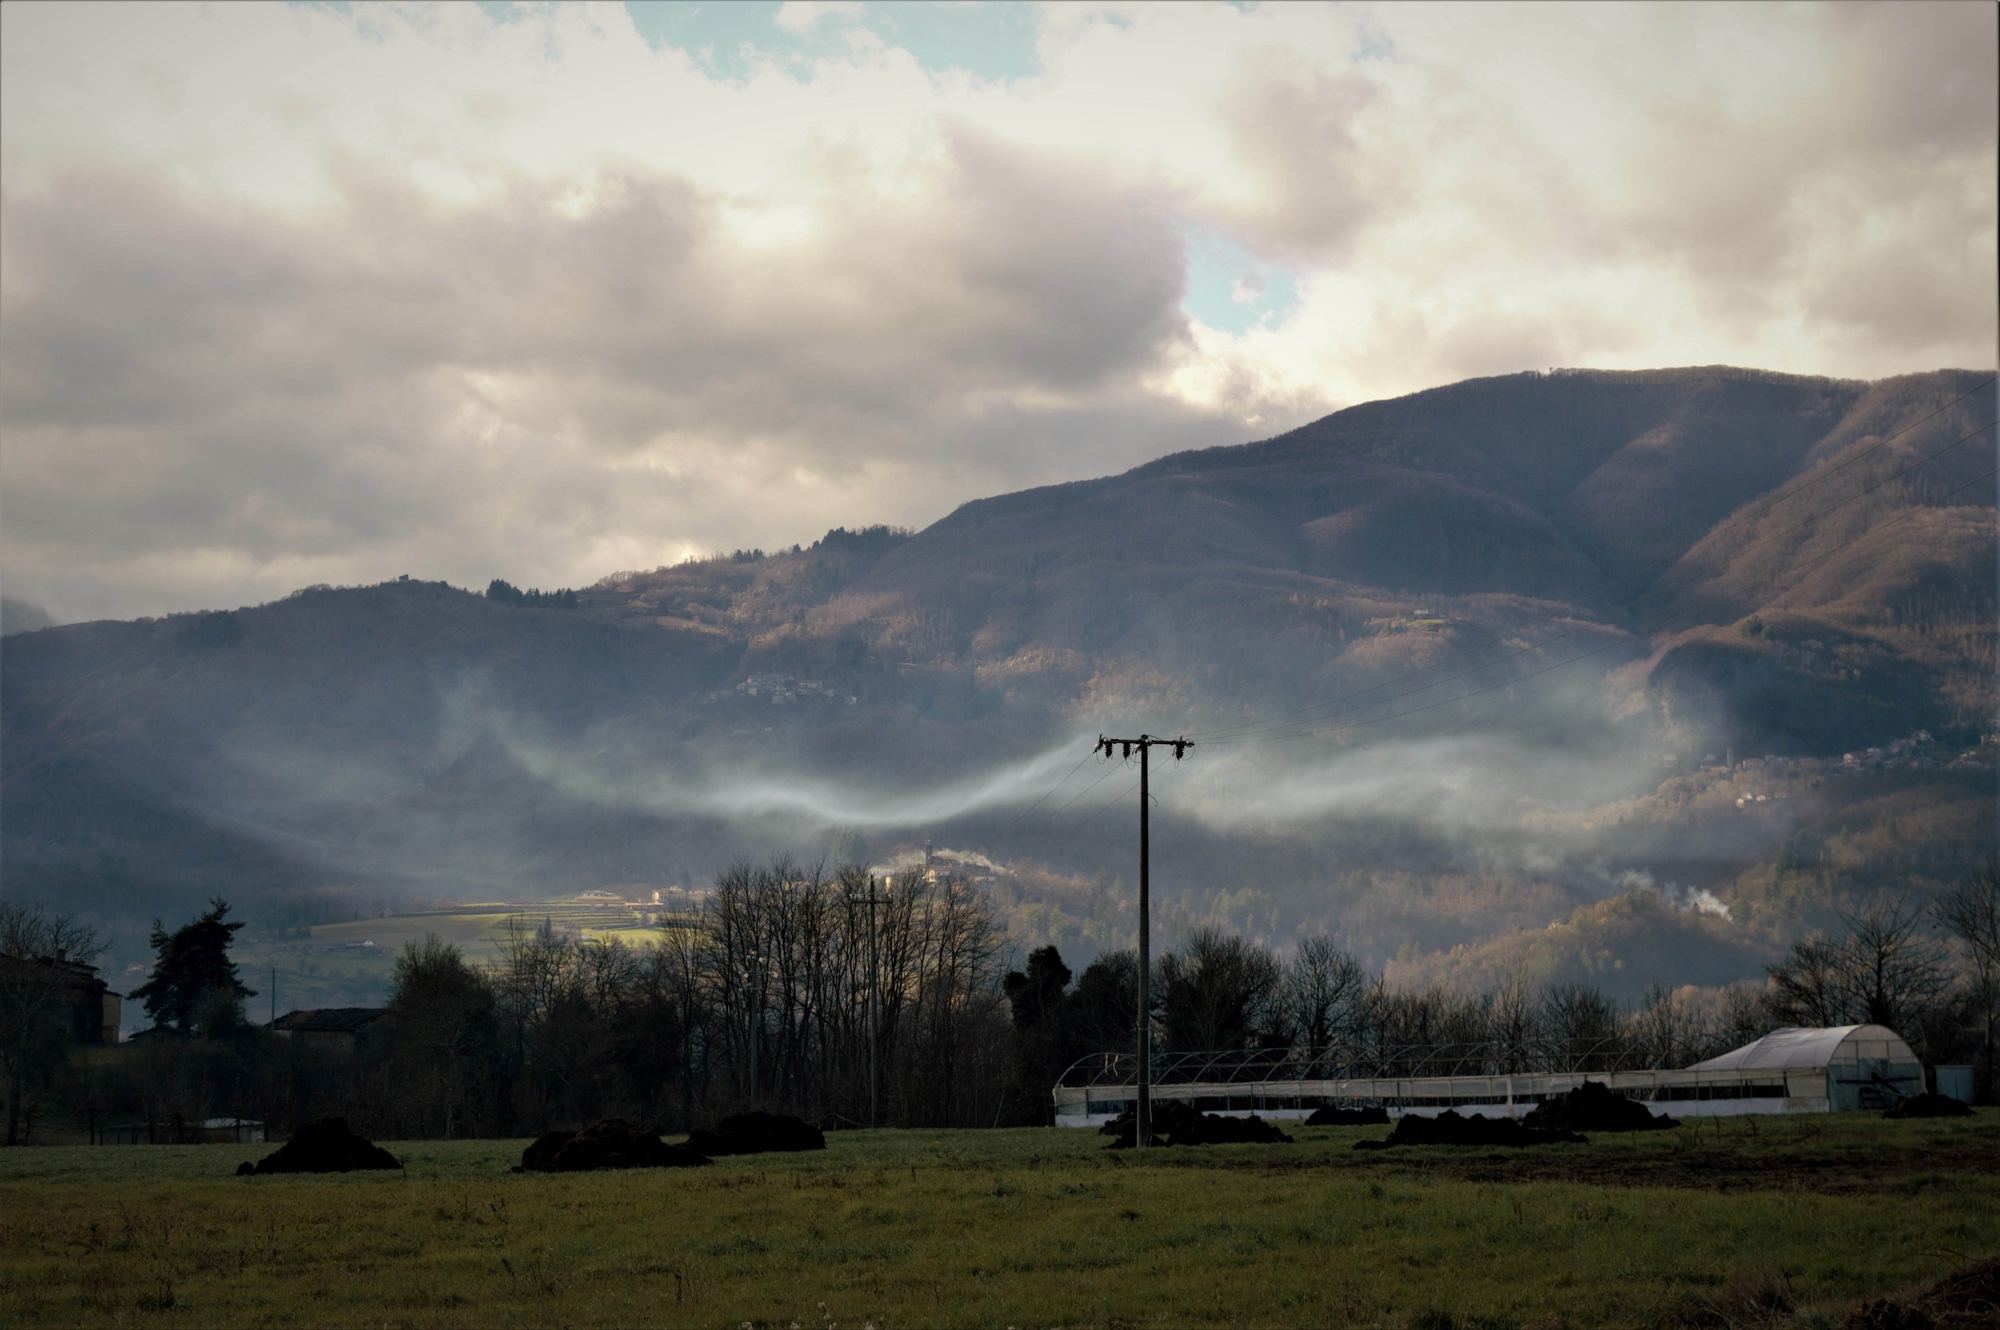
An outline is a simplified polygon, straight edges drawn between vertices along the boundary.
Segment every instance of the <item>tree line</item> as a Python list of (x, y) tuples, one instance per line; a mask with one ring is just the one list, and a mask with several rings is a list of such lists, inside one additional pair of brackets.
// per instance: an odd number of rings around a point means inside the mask
[[(517, 917), (504, 926), (493, 962), (481, 964), (432, 935), (398, 956), (386, 1011), (351, 1051), (292, 1043), (244, 1020), (245, 988), (226, 954), (236, 925), (222, 900), (180, 930), (154, 929), (159, 963), (138, 993), (160, 1034), (142, 1043), (70, 1057), (26, 992), (0, 991), (0, 1049), (5, 1055), (11, 1140), (30, 1133), (37, 1115), (91, 1123), (143, 1119), (164, 1133), (217, 1115), (261, 1118), (275, 1130), (336, 1112), (382, 1138), (526, 1135), (615, 1114), (682, 1131), (755, 1105), (830, 1125), (981, 1126), (1046, 1123), (1054, 1083), (1074, 1063), (1134, 1048), (1138, 964), (1130, 950), (1100, 956), (1075, 975), (1053, 946), (1033, 950), (1014, 970), (990, 900), (968, 882), (917, 870), (878, 880), (856, 865), (831, 869), (781, 858), (721, 873), (698, 916), (669, 920), (649, 945), (585, 939)], [(1842, 916), (1842, 932), (1802, 939), (1756, 984), (1707, 993), (1656, 989), (1629, 1011), (1591, 984), (1514, 982), (1488, 993), (1393, 988), (1323, 936), (1303, 939), (1285, 955), (1213, 929), (1197, 929), (1155, 962), (1153, 1038), (1160, 1051), (1235, 1051), (1348, 1076), (1685, 1066), (1787, 1024), (1882, 1023), (1904, 1035), (1927, 1062), (1971, 1062), (1989, 1102), (2000, 995), (2000, 867), (1990, 866), (1921, 910), (1895, 899)], [(59, 941), (71, 955), (89, 955), (92, 941), (73, 922), (7, 905), (0, 940), (16, 956)]]
[(493, 579), (484, 593), (487, 599), (503, 604), (522, 607), (568, 609), (576, 609), (579, 604), (577, 592), (567, 588), (545, 591), (536, 588), (520, 589), (502, 579)]
[(381, 1137), (516, 1136), (617, 1115), (681, 1131), (754, 1106), (796, 1113), (829, 1125), (973, 1126), (1013, 1120), (1001, 928), (986, 896), (966, 882), (915, 871), (875, 880), (857, 866), (833, 871), (784, 859), (736, 866), (719, 875), (698, 917), (670, 921), (647, 946), (579, 937), (516, 917), (503, 928), (496, 961), (481, 965), (435, 935), (407, 945), (395, 963), (386, 1012), (348, 1049), (294, 1043), (244, 1019), (246, 988), (226, 954), (234, 928), (223, 900), (180, 930), (156, 928), (154, 978), (135, 994), (156, 1024), (152, 1037), (117, 1049), (19, 1060), (26, 1090), (11, 1099), (93, 1123), (141, 1119), (171, 1135), (205, 1118), (239, 1116), (284, 1126), (334, 1113)]

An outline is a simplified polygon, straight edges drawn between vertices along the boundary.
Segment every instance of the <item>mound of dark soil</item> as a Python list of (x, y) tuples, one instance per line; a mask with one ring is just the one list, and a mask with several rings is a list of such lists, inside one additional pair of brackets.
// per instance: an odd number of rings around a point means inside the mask
[(819, 1128), (790, 1115), (754, 1111), (722, 1120), (714, 1130), (698, 1129), (690, 1134), (688, 1148), (712, 1157), (770, 1152), (794, 1152), (826, 1149), (824, 1134)]
[(1858, 1306), (1842, 1324), (1842, 1330), (1968, 1330), (2000, 1324), (2000, 1258), (1988, 1258), (1947, 1275), (1901, 1300), (1880, 1299)]
[(1864, 1305), (1851, 1312), (1842, 1324), (1842, 1330), (1936, 1330), (1936, 1322), (1921, 1309), (1885, 1299), (1880, 1299)]
[(542, 1134), (524, 1150), (521, 1163), (517, 1171), (533, 1171), (546, 1172), (555, 1171), (554, 1161), (563, 1147), (576, 1138), (577, 1132), (554, 1130)]
[(1959, 1117), (1971, 1116), (1973, 1111), (1970, 1106), (1956, 1099), (1928, 1092), (1924, 1092), (1917, 1095), (1905, 1098), (1883, 1113), (1885, 1118), (1896, 1119)]
[(1388, 1125), (1390, 1121), (1386, 1109), (1379, 1107), (1355, 1109), (1348, 1109), (1326, 1106), (1318, 1109), (1304, 1121), (1306, 1126), (1325, 1126)]
[(656, 1167), (694, 1167), (710, 1165), (711, 1160), (686, 1147), (664, 1144), (656, 1133), (625, 1119), (604, 1119), (577, 1133), (558, 1131), (547, 1132), (524, 1151), (520, 1171), (567, 1172)]
[(1194, 1145), (1248, 1143), (1293, 1143), (1294, 1138), (1272, 1123), (1267, 1122), (1255, 1115), (1240, 1117), (1209, 1114), (1199, 1114), (1194, 1122), (1185, 1125), (1172, 1132), (1167, 1143), (1173, 1145)]
[(1518, 1147), (1558, 1143), (1588, 1143), (1587, 1138), (1566, 1129), (1533, 1129), (1513, 1119), (1458, 1115), (1454, 1110), (1447, 1110), (1434, 1117), (1406, 1115), (1398, 1119), (1387, 1140), (1357, 1142), (1353, 1148), (1360, 1150), (1376, 1150), (1415, 1145), (1458, 1145)]
[(1939, 1312), (1980, 1313), (2000, 1318), (2000, 1256), (1980, 1261), (1940, 1278), (1923, 1291), (1921, 1299)]
[(254, 1165), (244, 1162), (237, 1170), (238, 1175), (289, 1173), (316, 1173), (398, 1169), (403, 1168), (393, 1155), (351, 1131), (343, 1118), (326, 1118), (306, 1124), (298, 1129), (287, 1143)]
[[(1153, 1108), (1153, 1130), (1155, 1143), (1168, 1146), (1249, 1143), (1293, 1143), (1293, 1138), (1275, 1126), (1254, 1115), (1243, 1118), (1201, 1113), (1177, 1100), (1155, 1101)], [(1136, 1118), (1134, 1110), (1128, 1110), (1101, 1128), (1099, 1133), (1115, 1137), (1111, 1149), (1131, 1148), (1136, 1142)]]
[(1571, 1131), (1623, 1132), (1667, 1129), (1679, 1126), (1677, 1119), (1652, 1114), (1643, 1104), (1615, 1092), (1604, 1083), (1587, 1081), (1570, 1092), (1551, 1096), (1523, 1117), (1523, 1126), (1536, 1129)]

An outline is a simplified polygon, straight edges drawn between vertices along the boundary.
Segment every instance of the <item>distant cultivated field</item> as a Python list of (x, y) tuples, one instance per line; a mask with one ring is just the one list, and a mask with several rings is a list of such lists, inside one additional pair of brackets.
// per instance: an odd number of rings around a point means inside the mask
[[(632, 911), (565, 900), (457, 908), (316, 926), (307, 940), (246, 939), (231, 950), (245, 981), (258, 994), (246, 1004), (254, 1020), (267, 1016), (273, 966), (277, 969), (278, 1012), (319, 1006), (378, 1005), (386, 1001), (394, 961), (405, 945), (432, 933), (457, 946), (475, 963), (497, 963), (508, 918), (517, 917), (532, 929), (546, 920), (593, 938), (615, 938), (633, 946), (659, 941), (660, 929), (641, 925)], [(374, 948), (345, 949), (361, 942), (374, 942)]]
[[(1858, 1298), (1884, 1295), (2000, 1249), (2000, 1112), (1965, 1121), (1898, 1124), (1860, 1115), (1736, 1122), (1528, 1151), (1353, 1152), (1352, 1143), (1382, 1129), (1299, 1129), (1296, 1144), (1110, 1153), (1096, 1134), (1065, 1130), (856, 1132), (833, 1135), (826, 1153), (725, 1160), (708, 1169), (563, 1176), (511, 1175), (522, 1142), (391, 1143), (406, 1173), (235, 1179), (231, 1170), (269, 1147), (62, 1147), (0, 1151), (0, 1324), (35, 1325), (638, 1325), (831, 1327), (1204, 1325), (1271, 1326), (1832, 1325)], [(1771, 1319), (1751, 1304), (1790, 1298), (1798, 1310)]]

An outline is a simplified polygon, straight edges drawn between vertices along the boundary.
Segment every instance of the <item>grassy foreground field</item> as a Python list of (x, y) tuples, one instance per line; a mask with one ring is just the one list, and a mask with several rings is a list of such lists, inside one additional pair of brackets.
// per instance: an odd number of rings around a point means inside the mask
[[(0, 1151), (0, 1324), (33, 1325), (636, 1325), (831, 1327), (1204, 1325), (1281, 1326), (1833, 1325), (1857, 1298), (1879, 1296), (2000, 1249), (2000, 1112), (1964, 1120), (1891, 1124), (1869, 1115), (1738, 1121), (1519, 1152), (1444, 1149), (1356, 1153), (1351, 1144), (1383, 1129), (1297, 1129), (1298, 1144), (1109, 1153), (1095, 1134), (1066, 1130), (842, 1132), (819, 1154), (724, 1160), (709, 1169), (556, 1176), (510, 1174), (522, 1142), (391, 1142), (405, 1173), (234, 1178), (235, 1165), (271, 1147), (56, 1147)], [(1756, 1303), (1781, 1291), (1797, 1310), (1763, 1321)]]

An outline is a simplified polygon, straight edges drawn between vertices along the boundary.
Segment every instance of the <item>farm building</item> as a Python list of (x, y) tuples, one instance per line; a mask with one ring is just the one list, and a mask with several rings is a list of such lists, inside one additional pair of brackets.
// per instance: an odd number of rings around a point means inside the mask
[(272, 1026), (274, 1033), (294, 1041), (312, 1045), (352, 1049), (384, 1015), (386, 1008), (343, 1007), (295, 1010), (277, 1019)]
[[(1662, 1114), (1703, 1116), (1819, 1112), (1886, 1107), (1925, 1088), (1922, 1064), (1904, 1041), (1884, 1026), (1858, 1025), (1821, 1029), (1784, 1028), (1727, 1054), (1679, 1070), (1643, 1066), (1643, 1054), (1620, 1041), (1601, 1041), (1587, 1046), (1475, 1044), (1398, 1049), (1368, 1057), (1324, 1053), (1303, 1057), (1291, 1051), (1247, 1049), (1213, 1053), (1156, 1054), (1153, 1099), (1181, 1101), (1201, 1112), (1299, 1119), (1324, 1105), (1381, 1106), (1394, 1116), (1457, 1110), (1461, 1115), (1522, 1116), (1551, 1095), (1567, 1092), (1587, 1080), (1600, 1082)], [(1052, 1093), (1056, 1126), (1098, 1126), (1125, 1111), (1136, 1097), (1136, 1063), (1131, 1053), (1086, 1057), (1067, 1070)]]
[(0, 982), (20, 1012), (66, 1031), (70, 1039), (79, 1044), (117, 1044), (123, 998), (111, 991), (95, 967), (58, 952), (54, 957), (24, 958), (0, 952)]

